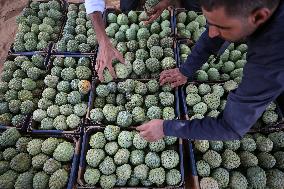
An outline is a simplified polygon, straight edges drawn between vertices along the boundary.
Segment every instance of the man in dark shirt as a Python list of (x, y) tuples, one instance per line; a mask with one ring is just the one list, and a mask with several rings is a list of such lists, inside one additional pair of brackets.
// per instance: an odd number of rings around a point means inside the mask
[(149, 141), (154, 141), (160, 139), (165, 135), (191, 139), (208, 140), (229, 140), (240, 139), (252, 126), (262, 114), (271, 101), (274, 101), (284, 90), (284, 2), (281, 0), (255, 0), (251, 1), (245, 0), (201, 0), (200, 3), (204, 14), (207, 20), (208, 28), (202, 35), (185, 63), (181, 67), (161, 73), (160, 80), (161, 84), (168, 83), (175, 87), (186, 83), (188, 78), (192, 79), (195, 73), (207, 60), (211, 54), (215, 54), (226, 40), (233, 42), (246, 38), (248, 46), (247, 59), (247, 63), (244, 68), (242, 81), (237, 89), (233, 91), (228, 95), (226, 107), (222, 113), (216, 118), (206, 117), (200, 120), (194, 119), (190, 121), (178, 120), (165, 121), (161, 120), (153, 120), (137, 128), (145, 139)]

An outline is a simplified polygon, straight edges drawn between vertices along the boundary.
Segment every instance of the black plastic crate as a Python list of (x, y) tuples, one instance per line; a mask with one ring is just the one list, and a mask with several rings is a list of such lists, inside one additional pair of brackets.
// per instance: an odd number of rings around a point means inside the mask
[[(92, 77), (89, 81), (91, 84), (91, 88), (90, 92), (87, 95), (86, 94), (84, 99), (87, 104), (87, 112), (89, 112), (92, 96), (94, 88), (94, 79), (95, 75), (94, 66), (95, 56), (94, 54), (92, 55), (51, 55), (51, 57), (48, 63), (48, 74), (49, 74), (53, 66), (53, 58), (56, 57), (62, 57), (60, 58), (70, 57), (77, 58), (86, 57), (90, 58), (90, 68), (92, 72)], [(80, 124), (76, 129), (72, 130), (55, 130), (57, 129), (51, 130), (44, 130), (38, 129), (39, 122), (34, 121), (32, 118), (30, 120), (28, 126), (28, 132), (34, 133), (45, 134), (75, 134), (79, 135), (82, 134), (82, 129), (85, 122), (86, 116), (84, 116), (81, 120)]]
[[(91, 135), (96, 133), (97, 132), (103, 132), (104, 128), (105, 127), (95, 126), (94, 127), (90, 127), (85, 130), (83, 138), (81, 154), (80, 159), (79, 171), (78, 172), (77, 187), (80, 188), (92, 189), (95, 188), (101, 188), (98, 184), (95, 186), (89, 186), (85, 183), (84, 179), (84, 175), (87, 164), (86, 161), (86, 154), (88, 150), (90, 147), (89, 142)], [(162, 186), (162, 188), (184, 188), (185, 182), (184, 178), (185, 172), (186, 171), (184, 167), (184, 148), (182, 139), (178, 139), (175, 145), (175, 150), (179, 152), (180, 162), (178, 166), (181, 174), (181, 181), (179, 185), (177, 186)], [(132, 187), (118, 187), (121, 188), (150, 188), (138, 185), (140, 186)], [(129, 128), (125, 130), (132, 131), (134, 130), (130, 128)], [(157, 189), (159, 187), (153, 187)]]
[[(86, 127), (93, 126), (100, 126), (108, 124), (114, 124), (112, 123), (108, 123), (107, 121), (100, 123), (102, 122), (95, 122), (91, 120), (90, 115), (90, 111), (94, 108), (94, 103), (97, 96), (95, 91), (98, 85), (100, 84), (104, 84), (106, 83), (102, 83), (97, 79), (94, 81), (92, 93), (90, 95), (90, 99), (86, 118), (84, 126)], [(179, 119), (181, 116), (182, 115), (180, 109), (180, 98), (178, 90), (178, 88), (172, 90), (172, 94), (174, 94), (174, 107), (173, 107), (175, 111), (175, 119)], [(142, 82), (142, 83), (146, 83), (152, 79), (132, 79), (134, 80)], [(116, 83), (122, 82), (127, 80), (125, 79), (119, 79), (114, 81)], [(135, 124), (129, 127), (135, 128), (138, 125), (136, 124)], [(161, 92), (162, 92), (162, 90), (158, 90)], [(143, 94), (142, 96), (144, 97)]]

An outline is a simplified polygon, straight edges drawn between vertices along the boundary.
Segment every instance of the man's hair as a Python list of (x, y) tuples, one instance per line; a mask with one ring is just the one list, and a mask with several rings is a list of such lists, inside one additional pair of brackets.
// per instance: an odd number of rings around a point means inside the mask
[(224, 7), (225, 10), (227, 15), (232, 16), (244, 15), (248, 15), (254, 11), (258, 9), (263, 8), (273, 9), (279, 4), (280, 0), (199, 0), (202, 7), (203, 8), (207, 11), (211, 11), (217, 8)]

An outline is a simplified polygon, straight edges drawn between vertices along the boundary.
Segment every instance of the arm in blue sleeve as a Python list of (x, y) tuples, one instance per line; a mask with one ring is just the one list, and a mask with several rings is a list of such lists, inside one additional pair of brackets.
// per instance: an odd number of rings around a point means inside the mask
[(201, 36), (192, 50), (191, 54), (188, 57), (185, 63), (182, 64), (180, 68), (180, 72), (191, 80), (194, 78), (194, 75), (197, 70), (208, 60), (209, 56), (213, 54), (217, 54), (218, 51), (224, 43), (224, 40), (220, 38), (210, 38), (208, 33), (208, 29), (206, 29), (204, 33)]
[[(248, 63), (245, 67), (243, 80), (237, 90), (231, 92), (228, 96), (226, 105), (224, 111), (216, 118), (205, 117), (204, 119), (196, 119), (188, 121), (164, 121), (164, 131), (165, 135), (173, 136), (190, 139), (205, 140), (231, 140), (240, 139), (253, 125), (262, 114), (271, 101), (273, 101), (280, 95), (283, 90), (284, 75), (282, 69), (271, 69), (266, 65), (260, 65), (261, 59), (257, 59), (258, 61)], [(265, 59), (267, 60), (269, 65), (269, 59)]]

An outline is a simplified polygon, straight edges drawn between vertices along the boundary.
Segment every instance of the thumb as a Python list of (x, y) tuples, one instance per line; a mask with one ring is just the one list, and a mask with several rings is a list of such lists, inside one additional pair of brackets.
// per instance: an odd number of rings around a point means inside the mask
[(121, 63), (125, 64), (125, 59), (124, 59), (122, 54), (116, 50), (115, 52), (115, 56)]

